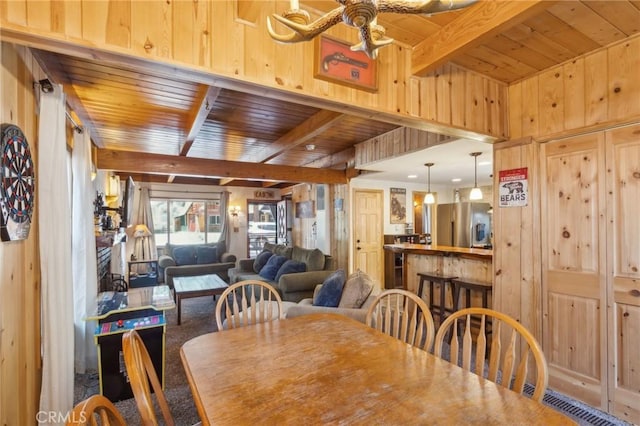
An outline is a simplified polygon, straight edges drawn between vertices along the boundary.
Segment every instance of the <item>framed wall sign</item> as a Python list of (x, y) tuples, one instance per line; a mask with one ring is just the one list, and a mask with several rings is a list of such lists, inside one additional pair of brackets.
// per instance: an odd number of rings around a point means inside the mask
[(270, 190), (258, 190), (254, 191), (254, 198), (257, 199), (270, 199), (274, 198), (275, 192)]
[(314, 77), (320, 79), (349, 86), (372, 92), (377, 92), (377, 60), (371, 59), (363, 52), (359, 51), (355, 52), (350, 50), (350, 44), (330, 37), (325, 35), (322, 35), (316, 38), (314, 66)]
[(315, 204), (313, 200), (309, 201), (304, 201), (295, 203), (295, 218), (315, 218)]
[(390, 224), (402, 224), (406, 222), (406, 188), (390, 188)]
[(504, 170), (499, 171), (499, 207), (522, 207), (528, 205), (528, 168), (520, 168), (516, 169)]

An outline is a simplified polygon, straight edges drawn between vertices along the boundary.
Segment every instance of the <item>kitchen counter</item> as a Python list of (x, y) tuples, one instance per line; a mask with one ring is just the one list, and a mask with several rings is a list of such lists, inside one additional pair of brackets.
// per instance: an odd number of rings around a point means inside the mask
[(398, 253), (403, 253), (431, 255), (454, 256), (464, 258), (470, 258), (492, 260), (492, 250), (488, 249), (445, 246), (430, 245), (422, 244), (401, 243), (399, 244), (384, 244), (383, 249)]
[[(402, 288), (416, 293), (419, 281), (417, 273), (431, 273), (435, 272), (458, 277), (469, 281), (489, 283), (493, 283), (493, 269), (492, 265), (493, 251), (489, 249), (471, 248), (404, 243), (388, 244), (383, 245), (384, 250), (402, 255)], [(452, 300), (448, 291), (446, 297), (446, 306), (452, 306)], [(477, 301), (473, 301), (472, 306), (477, 306)]]

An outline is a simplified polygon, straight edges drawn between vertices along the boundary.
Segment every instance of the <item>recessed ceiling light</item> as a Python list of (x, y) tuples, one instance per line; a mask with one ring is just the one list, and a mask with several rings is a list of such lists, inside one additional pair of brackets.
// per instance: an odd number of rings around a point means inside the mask
[(459, 182), (463, 179), (459, 178), (454, 178), (450, 181), (455, 182)]
[(305, 147), (307, 151), (311, 151), (315, 150), (315, 145), (313, 144), (307, 144)]
[(418, 178), (417, 177), (417, 175), (413, 174), (409, 175), (408, 174), (407, 178), (412, 179)]

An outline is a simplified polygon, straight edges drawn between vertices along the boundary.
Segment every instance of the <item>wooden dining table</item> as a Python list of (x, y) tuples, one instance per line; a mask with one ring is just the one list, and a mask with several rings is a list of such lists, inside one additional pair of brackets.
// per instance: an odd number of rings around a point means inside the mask
[(309, 424), (445, 425), (478, 424), (488, 425), (505, 424), (575, 424), (571, 419), (553, 409), (476, 375), (347, 317), (334, 314), (313, 314), (201, 335), (186, 342), (181, 349), (181, 356), (199, 415), (204, 425)]

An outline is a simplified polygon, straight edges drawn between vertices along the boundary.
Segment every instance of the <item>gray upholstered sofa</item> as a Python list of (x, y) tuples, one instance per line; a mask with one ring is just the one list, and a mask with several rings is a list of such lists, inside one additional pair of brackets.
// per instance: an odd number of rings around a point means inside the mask
[(283, 301), (298, 302), (303, 299), (312, 297), (316, 286), (324, 281), (337, 268), (335, 260), (330, 256), (324, 254), (318, 249), (307, 249), (296, 246), (288, 246), (265, 243), (263, 251), (267, 251), (294, 261), (306, 264), (306, 272), (284, 273), (276, 279), (270, 280), (260, 275), (254, 268), (257, 258), (245, 259), (238, 260), (237, 266), (229, 271), (230, 283), (251, 279), (267, 282), (277, 289)]
[(229, 282), (229, 278), (228, 271), (235, 266), (236, 260), (236, 256), (226, 252), (226, 244), (223, 240), (217, 243), (213, 243), (194, 245), (166, 245), (164, 254), (158, 258), (159, 275), (170, 288), (173, 288), (173, 278), (180, 276), (189, 276), (215, 274), (227, 282)]
[(302, 300), (295, 305), (287, 307), (286, 317), (291, 318), (303, 315), (318, 313), (331, 313), (344, 315), (361, 322), (365, 323), (367, 312), (374, 301), (381, 291), (378, 286), (374, 286), (369, 277), (360, 271), (357, 271), (348, 277), (341, 294), (339, 303), (337, 307), (319, 306), (313, 304), (318, 301), (318, 297), (322, 284), (315, 287), (313, 298), (306, 298)]

